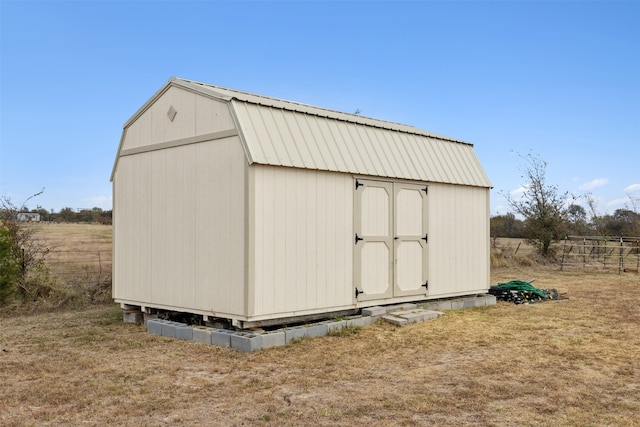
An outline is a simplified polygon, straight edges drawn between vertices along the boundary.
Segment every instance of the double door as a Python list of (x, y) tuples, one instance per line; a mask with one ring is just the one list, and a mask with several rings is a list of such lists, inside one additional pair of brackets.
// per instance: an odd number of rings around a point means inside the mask
[(381, 181), (357, 179), (355, 183), (354, 264), (354, 293), (358, 301), (395, 298), (401, 296), (428, 295), (428, 204), (427, 198), (428, 186), (415, 184)]

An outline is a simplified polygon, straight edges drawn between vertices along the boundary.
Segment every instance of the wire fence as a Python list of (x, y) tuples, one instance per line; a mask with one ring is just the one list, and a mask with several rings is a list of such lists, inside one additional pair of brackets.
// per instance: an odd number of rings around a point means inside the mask
[(618, 273), (627, 272), (633, 272), (638, 273), (640, 270), (640, 238), (634, 237), (581, 236), (567, 236), (564, 240), (562, 248), (561, 270), (566, 266), (578, 266), (584, 268), (618, 269)]
[(54, 250), (49, 251), (46, 263), (52, 275), (65, 282), (90, 281), (100, 282), (111, 281), (112, 269), (112, 250), (106, 250), (87, 251), (69, 250)]

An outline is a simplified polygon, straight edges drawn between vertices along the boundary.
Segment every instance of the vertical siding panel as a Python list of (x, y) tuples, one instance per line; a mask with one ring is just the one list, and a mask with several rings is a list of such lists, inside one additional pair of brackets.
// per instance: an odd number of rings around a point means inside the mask
[(350, 176), (344, 175), (343, 206), (347, 207), (343, 214), (343, 218), (346, 225), (346, 234), (344, 237), (343, 244), (344, 250), (346, 254), (345, 261), (347, 268), (344, 279), (350, 286), (344, 286), (343, 289), (342, 301), (347, 302), (351, 302), (353, 299), (353, 293), (354, 289), (353, 282), (354, 275), (353, 274), (354, 263), (353, 244), (354, 228), (353, 184), (353, 180)]
[(272, 168), (274, 175), (273, 185), (267, 194), (272, 199), (274, 212), (274, 245), (273, 252), (274, 274), (274, 281), (273, 286), (274, 292), (273, 297), (274, 299), (272, 307), (277, 312), (281, 312), (285, 311), (286, 303), (286, 296), (285, 292), (286, 280), (286, 247), (285, 232), (287, 231), (285, 214), (287, 209), (286, 202), (286, 181), (282, 168)]
[(253, 261), (255, 270), (253, 287), (254, 297), (254, 304), (253, 311), (256, 313), (263, 313), (264, 291), (266, 287), (265, 272), (265, 259), (263, 254), (266, 246), (265, 239), (265, 218), (264, 183), (264, 169), (255, 165), (252, 169), (254, 178), (254, 191), (253, 195), (254, 211), (254, 222), (255, 230), (254, 234)]
[(325, 305), (329, 306), (333, 305), (336, 299), (335, 290), (335, 285), (337, 277), (337, 263), (338, 249), (335, 244), (336, 240), (336, 232), (340, 226), (337, 223), (336, 213), (337, 207), (335, 203), (336, 181), (336, 173), (325, 173), (320, 174), (325, 183), (325, 198), (324, 203), (325, 209), (325, 219), (324, 234), (326, 249), (326, 283), (324, 287)]
[(315, 231), (317, 242), (317, 254), (316, 261), (317, 269), (316, 273), (317, 277), (317, 287), (316, 291), (317, 305), (323, 308), (327, 303), (327, 256), (328, 258), (327, 235), (328, 227), (326, 214), (327, 206), (327, 197), (326, 178), (322, 176), (318, 176), (317, 195), (317, 206), (319, 214), (317, 220), (317, 226)]
[(165, 223), (164, 216), (167, 215), (165, 207), (165, 200), (172, 195), (168, 192), (162, 197), (153, 197), (153, 193), (157, 193), (156, 188), (163, 188), (164, 184), (164, 179), (161, 171), (164, 167), (164, 160), (158, 151), (150, 153), (152, 165), (152, 180), (153, 186), (151, 190), (152, 196), (151, 212), (158, 213), (151, 216), (152, 228), (152, 240), (153, 256), (151, 262), (151, 283), (153, 284), (150, 295), (153, 302), (163, 302), (160, 294), (156, 288), (161, 283), (160, 280), (164, 272), (163, 267), (157, 258), (161, 256), (162, 248), (168, 245), (166, 241), (167, 237), (163, 230)]
[(306, 310), (328, 309), (351, 304), (352, 280), (352, 235), (352, 176), (325, 172), (263, 166), (252, 167), (256, 172), (256, 219), (255, 235), (256, 253), (261, 253), (261, 261), (256, 257), (256, 294), (255, 315), (300, 312)]
[(317, 182), (317, 177), (315, 173), (307, 175), (307, 203), (306, 216), (307, 220), (306, 233), (308, 238), (306, 250), (307, 256), (306, 268), (307, 300), (308, 307), (315, 307), (319, 305), (316, 290), (319, 284), (317, 274), (318, 269), (317, 265), (318, 247), (317, 229), (318, 219)]
[(196, 298), (197, 293), (196, 274), (196, 249), (198, 232), (196, 222), (196, 174), (195, 170), (196, 158), (196, 145), (190, 145), (185, 147), (184, 154), (185, 154), (182, 174), (185, 203), (181, 206), (182, 210), (181, 215), (185, 224), (182, 239), (182, 244), (184, 248), (182, 255), (183, 266), (182, 277), (185, 284), (189, 285), (189, 291), (184, 291), (187, 307), (198, 307), (199, 304)]
[(196, 189), (193, 197), (193, 222), (195, 226), (193, 238), (195, 250), (193, 263), (195, 296), (194, 306), (200, 310), (238, 314), (242, 314), (245, 309), (244, 302), (245, 290), (244, 286), (245, 226), (245, 199), (244, 195), (246, 162), (238, 139), (228, 139), (224, 141), (212, 141), (196, 144), (193, 162), (195, 180), (189, 185)]
[(296, 281), (296, 307), (305, 308), (311, 307), (308, 300), (309, 294), (307, 281), (308, 273), (307, 255), (308, 247), (308, 229), (307, 216), (308, 200), (307, 181), (309, 177), (308, 171), (296, 170), (294, 173), (294, 179), (296, 187), (295, 221), (290, 224), (295, 224), (296, 232), (296, 240), (297, 250), (295, 251)]
[(115, 249), (115, 263), (114, 297), (136, 301), (147, 301), (152, 291), (151, 287), (152, 257), (152, 242), (151, 217), (154, 213), (148, 208), (151, 204), (151, 169), (152, 165), (148, 156), (137, 155), (121, 158), (115, 180), (115, 199), (114, 204), (118, 209), (114, 211)]
[(430, 295), (435, 297), (446, 293), (446, 287), (447, 283), (443, 283), (442, 271), (450, 270), (446, 262), (448, 255), (445, 250), (449, 246), (446, 241), (446, 233), (449, 231), (443, 229), (447, 224), (442, 214), (443, 210), (442, 206), (446, 201), (446, 196), (441, 185), (433, 184), (429, 186), (429, 192), (430, 222), (429, 227), (430, 233), (429, 240), (430, 252), (429, 266), (430, 276)]
[(261, 254), (263, 258), (264, 273), (263, 278), (263, 296), (261, 312), (267, 312), (274, 309), (275, 303), (275, 286), (276, 282), (275, 261), (275, 198), (273, 194), (274, 169), (270, 168), (263, 168), (263, 182), (262, 190), (264, 195), (263, 208), (264, 245), (261, 249)]
[[(353, 202), (352, 178), (343, 174), (339, 174), (335, 176), (336, 182), (333, 195), (335, 214), (335, 232), (334, 241), (336, 261), (336, 273), (334, 277), (332, 285), (333, 289), (333, 300), (335, 305), (339, 305), (339, 303), (345, 301), (345, 288), (349, 294), (352, 287), (352, 278), (350, 266), (352, 262), (352, 247), (344, 244), (351, 240), (350, 225), (353, 221), (353, 216), (344, 214), (351, 211), (350, 207)], [(347, 195), (349, 202), (345, 200)]]
[(194, 146), (185, 146), (174, 149), (152, 152), (153, 165), (153, 193), (159, 197), (153, 197), (152, 208), (154, 212), (153, 231), (154, 262), (153, 271), (154, 300), (163, 304), (178, 307), (191, 307), (195, 306), (193, 282), (194, 284), (195, 234), (193, 215), (195, 207), (195, 177), (192, 171)]
[(297, 252), (300, 250), (297, 244), (300, 231), (297, 227), (297, 197), (299, 197), (297, 190), (296, 169), (284, 170), (282, 174), (284, 179), (285, 200), (283, 205), (285, 210), (281, 216), (282, 223), (282, 233), (280, 237), (284, 242), (284, 252), (282, 258), (285, 270), (284, 285), (284, 291), (285, 311), (297, 310), (298, 292), (297, 269)]
[(488, 287), (488, 242), (486, 220), (477, 212), (484, 212), (488, 209), (486, 201), (488, 189), (482, 188), (432, 184), (429, 193), (430, 212), (433, 216), (430, 220), (430, 297), (455, 293), (482, 291)]

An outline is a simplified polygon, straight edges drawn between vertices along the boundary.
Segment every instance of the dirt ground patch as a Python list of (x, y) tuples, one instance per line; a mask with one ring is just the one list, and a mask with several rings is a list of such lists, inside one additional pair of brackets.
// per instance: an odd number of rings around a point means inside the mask
[(223, 426), (262, 425), (369, 425), (392, 426), (445, 425), (566, 425), (571, 426), (640, 425), (640, 275), (603, 272), (563, 271), (550, 266), (494, 269), (492, 282), (536, 278), (537, 287), (556, 288), (570, 300), (529, 305), (502, 303), (489, 307), (452, 311), (436, 320), (399, 328), (379, 322), (349, 335), (304, 339), (283, 347), (265, 349), (252, 354), (150, 335), (142, 326), (123, 324), (119, 307), (112, 305), (78, 311), (1, 318), (0, 334), (0, 426), (48, 425), (219, 425)]

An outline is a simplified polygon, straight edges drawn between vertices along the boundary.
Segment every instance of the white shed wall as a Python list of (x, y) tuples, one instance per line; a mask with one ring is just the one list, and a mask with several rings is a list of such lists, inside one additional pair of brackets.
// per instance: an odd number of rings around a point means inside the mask
[(121, 158), (113, 182), (113, 296), (117, 298), (133, 301), (149, 301), (151, 297), (152, 251), (152, 222), (150, 209), (152, 193), (151, 168), (152, 164), (151, 156), (138, 155)]
[(256, 317), (273, 314), (288, 315), (316, 312), (353, 306), (353, 179), (352, 175), (310, 170), (255, 165), (250, 168), (252, 211), (250, 218), (249, 295), (253, 298), (249, 302), (249, 313)]
[(115, 205), (114, 216), (115, 230), (114, 242), (115, 254), (114, 299), (121, 302), (190, 311), (196, 310), (205, 314), (219, 313), (240, 316), (245, 312), (245, 189), (247, 170), (246, 160), (238, 136), (131, 155), (120, 158), (114, 180)]
[(443, 297), (474, 293), (486, 293), (490, 282), (489, 259), (489, 189), (484, 188), (438, 184), (430, 184), (429, 192), (429, 298)]
[[(132, 122), (126, 127), (126, 137), (120, 150), (127, 150), (164, 142), (177, 140), (229, 129), (236, 128), (227, 103), (216, 100), (182, 89), (170, 86), (155, 102), (148, 106), (143, 107), (134, 117)], [(176, 114), (172, 122), (167, 115), (170, 107), (174, 108)]]

